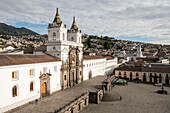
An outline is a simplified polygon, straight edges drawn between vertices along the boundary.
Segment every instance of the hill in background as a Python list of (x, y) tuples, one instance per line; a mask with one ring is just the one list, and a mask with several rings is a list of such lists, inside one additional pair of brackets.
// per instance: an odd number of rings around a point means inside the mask
[(17, 28), (13, 26), (2, 23), (0, 23), (0, 34), (3, 35), (39, 35), (39, 34), (33, 31), (23, 27), (19, 28)]

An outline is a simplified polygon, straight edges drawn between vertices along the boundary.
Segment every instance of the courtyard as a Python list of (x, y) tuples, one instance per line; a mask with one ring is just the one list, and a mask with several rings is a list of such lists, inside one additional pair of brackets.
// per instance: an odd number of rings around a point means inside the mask
[[(162, 88), (152, 85), (139, 83), (139, 84), (131, 82), (129, 82), (128, 85), (124, 86), (116, 86), (112, 88), (111, 92), (107, 92), (113, 95), (118, 95), (122, 97), (122, 100), (110, 101), (102, 101), (101, 103), (97, 104), (90, 104), (79, 113), (170, 113), (170, 94), (167, 95), (157, 94), (156, 91)], [(165, 90), (167, 90), (169, 94), (170, 92), (170, 87), (165, 87)]]
[(22, 107), (18, 109), (12, 111), (12, 113), (53, 113), (54, 111), (55, 110), (60, 108), (64, 106), (75, 99), (77, 97), (78, 97), (84, 93), (86, 93), (88, 91), (99, 91), (97, 90), (101, 89), (101, 85), (103, 81), (103, 80), (107, 78), (106, 76), (102, 76), (100, 75), (88, 80), (84, 81), (81, 83), (76, 85), (76, 86), (69, 88), (68, 88), (63, 91), (58, 92), (52, 95), (46, 97), (39, 100), (38, 103), (33, 102), (30, 104)]

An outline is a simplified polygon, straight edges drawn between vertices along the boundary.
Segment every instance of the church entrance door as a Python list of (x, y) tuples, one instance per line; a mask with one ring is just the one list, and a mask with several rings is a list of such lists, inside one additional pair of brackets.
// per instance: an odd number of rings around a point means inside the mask
[(44, 82), (42, 85), (42, 95), (43, 97), (46, 96), (47, 92), (47, 84)]
[(45, 73), (46, 74), (41, 74), (39, 78), (40, 78), (40, 91), (41, 95), (39, 96), (44, 97), (46, 97), (44, 96), (50, 95), (50, 78), (51, 74)]

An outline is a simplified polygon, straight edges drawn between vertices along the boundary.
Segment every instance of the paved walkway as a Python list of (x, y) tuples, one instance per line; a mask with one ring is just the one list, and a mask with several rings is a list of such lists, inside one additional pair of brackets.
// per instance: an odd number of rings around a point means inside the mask
[(77, 97), (84, 93), (88, 91), (96, 91), (100, 89), (101, 89), (101, 84), (104, 79), (106, 79), (106, 76), (98, 76), (83, 82), (71, 88), (69, 88), (63, 91), (61, 91), (52, 95), (39, 100), (38, 103), (39, 104), (30, 104), (26, 106), (15, 111), (12, 112), (15, 113), (45, 113), (54, 112), (54, 110), (60, 108), (64, 106), (73, 100)]
[(139, 83), (139, 84), (134, 83), (130, 82), (127, 86), (115, 86), (110, 93), (111, 94), (116, 95), (114, 94), (119, 95), (122, 97), (122, 100), (112, 101), (102, 101), (101, 103), (97, 104), (90, 104), (79, 113), (170, 113), (170, 87), (165, 87), (165, 90), (167, 90), (169, 94), (167, 95), (165, 95), (157, 94), (156, 91), (162, 88), (160, 87), (159, 87), (151, 85)]

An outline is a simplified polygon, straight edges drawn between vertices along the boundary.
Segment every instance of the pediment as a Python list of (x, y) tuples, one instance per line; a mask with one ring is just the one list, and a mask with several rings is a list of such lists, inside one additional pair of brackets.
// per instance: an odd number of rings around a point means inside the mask
[(64, 52), (68, 52), (68, 50), (69, 49), (65, 48), (61, 51)]
[(52, 75), (49, 73), (43, 73), (45, 74), (41, 74), (39, 78), (42, 79), (47, 79)]

